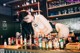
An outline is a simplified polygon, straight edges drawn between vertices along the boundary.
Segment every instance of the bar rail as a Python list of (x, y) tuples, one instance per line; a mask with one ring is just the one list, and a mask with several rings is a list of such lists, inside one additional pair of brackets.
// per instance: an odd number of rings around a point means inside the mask
[(80, 50), (31, 50), (19, 49), (0, 49), (0, 53), (80, 53)]

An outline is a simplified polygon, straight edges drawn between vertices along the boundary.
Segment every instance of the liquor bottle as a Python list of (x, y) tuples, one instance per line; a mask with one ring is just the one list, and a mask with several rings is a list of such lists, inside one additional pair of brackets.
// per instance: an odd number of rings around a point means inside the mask
[(20, 5), (17, 5), (17, 7), (20, 7)]
[(64, 41), (61, 37), (59, 40), (60, 49), (64, 49)]
[(77, 11), (80, 12), (80, 7), (77, 7)]
[(66, 5), (66, 0), (62, 0), (62, 5)]
[(52, 7), (51, 3), (49, 3), (48, 6), (48, 8)]
[(77, 12), (78, 11), (78, 7), (74, 7), (74, 12)]
[(67, 10), (65, 8), (64, 13), (65, 14), (67, 14)]
[(39, 35), (39, 42), (38, 40), (39, 44), (39, 49), (42, 49), (42, 37), (43, 36)]
[(23, 2), (22, 7), (27, 5), (24, 3)]
[(27, 49), (27, 41), (26, 36), (25, 34), (24, 41), (24, 49)]
[(72, 7), (71, 9), (71, 13), (74, 13), (74, 11)]
[(56, 6), (59, 6), (60, 5), (58, 0), (57, 2), (56, 0)]
[(44, 38), (45, 36), (42, 38), (42, 49), (44, 50), (46, 47), (46, 43)]
[(11, 38), (8, 38), (8, 45), (11, 45)]
[(78, 7), (79, 13), (80, 11), (80, 7)]
[(48, 50), (49, 49), (48, 40), (46, 43), (46, 50)]
[(16, 45), (18, 45), (18, 38), (16, 38)]
[(50, 39), (48, 43), (49, 50), (50, 49), (52, 49), (52, 40)]
[(69, 7), (68, 12), (69, 15), (71, 12)]
[(31, 9), (30, 8), (26, 11), (31, 12)]
[(34, 3), (38, 1), (34, 0)]
[(30, 12), (33, 12), (35, 10), (32, 8), (30, 8)]
[(49, 7), (51, 7), (55, 6), (55, 3), (54, 2), (50, 2), (49, 5)]
[(4, 47), (8, 46), (7, 45), (6, 39), (4, 42)]
[(13, 36), (11, 39), (11, 45), (15, 45), (15, 40)]
[(45, 34), (43, 38), (45, 42), (45, 49), (48, 50), (49, 48), (48, 39), (48, 35), (45, 36)]
[(51, 34), (52, 33), (48, 34), (48, 40), (52, 39), (51, 38)]
[(30, 33), (29, 45), (33, 44), (32, 43), (32, 40), (31, 35)]
[(20, 39), (20, 44), (23, 45), (23, 38), (21, 34)]
[(60, 6), (63, 5), (63, 1), (61, 0), (59, 0), (59, 4)]
[(18, 32), (16, 32), (16, 45), (20, 44), (19, 43), (18, 44), (19, 40), (21, 34)]
[(1, 35), (0, 38), (0, 45), (3, 45), (4, 41), (3, 40), (3, 35)]
[(26, 5), (29, 5), (30, 4), (27, 0), (26, 3)]
[(68, 14), (69, 14), (74, 12), (73, 8), (69, 8), (68, 10)]
[(34, 3), (34, 0), (31, 0), (31, 3)]
[(30, 49), (32, 49), (32, 37), (30, 33), (29, 45)]
[(61, 15), (61, 11), (58, 11), (58, 15)]
[(24, 40), (24, 45), (27, 45), (27, 40), (25, 35)]
[(39, 49), (39, 39), (40, 38), (36, 37), (34, 38), (34, 42), (36, 49)]
[(53, 42), (54, 49), (59, 49), (59, 43), (58, 38), (55, 38)]

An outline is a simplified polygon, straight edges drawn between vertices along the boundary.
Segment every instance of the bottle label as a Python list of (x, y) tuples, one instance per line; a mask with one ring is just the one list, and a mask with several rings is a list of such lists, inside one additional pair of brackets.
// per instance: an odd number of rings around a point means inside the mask
[(50, 48), (52, 48), (52, 44), (50, 44)]
[(54, 43), (54, 48), (59, 48), (59, 43), (57, 42)]
[(32, 43), (31, 38), (30, 40), (30, 46)]
[(60, 47), (63, 48), (63, 42), (60, 42)]
[(47, 43), (46, 42), (46, 47), (48, 50), (48, 46), (49, 47)]
[(10, 46), (11, 42), (10, 38), (8, 38), (8, 39), (8, 43)]
[(52, 48), (52, 42), (49, 42), (49, 48)]
[(45, 41), (42, 42), (42, 47), (45, 48)]
[(30, 40), (29, 41), (31, 42), (29, 42), (31, 46), (32, 42), (31, 35), (30, 33)]
[(42, 38), (39, 38), (39, 42), (41, 42)]
[(26, 45), (26, 39), (24, 39), (24, 45)]
[(41, 48), (42, 47), (42, 43), (39, 43), (39, 47)]
[(21, 37), (21, 46), (23, 43), (23, 41)]
[(57, 43), (57, 48), (59, 48), (59, 43)]

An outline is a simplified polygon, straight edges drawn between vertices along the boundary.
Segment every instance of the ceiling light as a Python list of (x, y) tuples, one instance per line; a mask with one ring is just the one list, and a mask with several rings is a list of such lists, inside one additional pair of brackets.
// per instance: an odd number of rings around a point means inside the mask
[(6, 3), (4, 3), (3, 6), (6, 6)]

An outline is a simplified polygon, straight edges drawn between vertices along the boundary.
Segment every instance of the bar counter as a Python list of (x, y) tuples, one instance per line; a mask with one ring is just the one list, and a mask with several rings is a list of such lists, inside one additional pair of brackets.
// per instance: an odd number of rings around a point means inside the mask
[(54, 50), (35, 50), (23, 49), (17, 49), (22, 46), (15, 46), (17, 45), (11, 46), (7, 45), (9, 46), (0, 45), (0, 49), (1, 47), (0, 52), (1, 53), (1, 52), (8, 53), (80, 53), (80, 50), (58, 50), (60, 49)]

